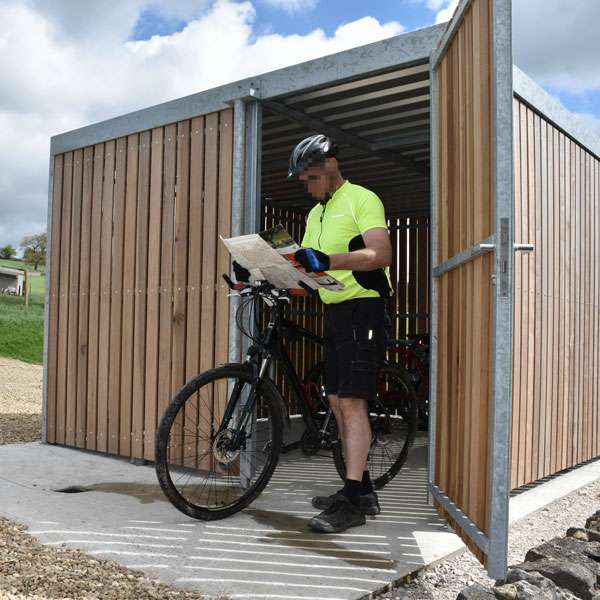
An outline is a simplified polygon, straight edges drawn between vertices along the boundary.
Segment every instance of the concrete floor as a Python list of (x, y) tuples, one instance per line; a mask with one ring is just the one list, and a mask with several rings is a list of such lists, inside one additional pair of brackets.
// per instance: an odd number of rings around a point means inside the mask
[[(426, 484), (427, 438), (421, 435), (416, 443), (403, 470), (379, 495), (383, 512), (364, 526), (331, 536), (315, 534), (308, 529), (305, 521), (316, 513), (309, 501), (314, 494), (330, 494), (341, 486), (331, 458), (325, 455), (308, 458), (296, 450), (283, 456), (269, 485), (253, 506), (227, 519), (206, 523), (187, 518), (166, 501), (157, 483), (153, 466), (133, 466), (129, 461), (89, 452), (36, 443), (0, 446), (0, 513), (30, 526), (30, 532), (45, 544), (83, 549), (100, 558), (112, 559), (168, 583), (214, 595), (225, 594), (232, 598), (270, 598), (332, 600), (368, 598), (371, 593), (430, 563), (464, 550), (464, 546), (427, 503)], [(86, 493), (63, 493), (52, 491), (70, 486), (85, 486)]]

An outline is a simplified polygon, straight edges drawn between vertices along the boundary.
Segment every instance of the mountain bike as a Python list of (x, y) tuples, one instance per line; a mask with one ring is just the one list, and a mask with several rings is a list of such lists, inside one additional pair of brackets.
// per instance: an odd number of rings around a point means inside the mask
[[(324, 391), (323, 369), (318, 365), (301, 381), (286, 351), (284, 339), (292, 335), (301, 335), (322, 344), (320, 337), (285, 318), (285, 310), (295, 292), (276, 288), (267, 282), (257, 282), (251, 285), (234, 284), (224, 275), (228, 285), (240, 295), (240, 303), (236, 312), (236, 324), (251, 341), (245, 362), (226, 364), (197, 375), (185, 384), (170, 402), (157, 429), (155, 465), (158, 480), (165, 495), (176, 508), (190, 517), (207, 521), (225, 518), (248, 506), (268, 484), (282, 452), (284, 427), (291, 425), (285, 401), (270, 376), (271, 367), (275, 362), (281, 368), (311, 436), (330, 445), (338, 472), (342, 478), (346, 475), (343, 451)], [(388, 365), (382, 365), (377, 397), (369, 401), (369, 415), (372, 431), (369, 465), (376, 487), (382, 487), (398, 472), (406, 458), (415, 436), (417, 416), (416, 397), (408, 375), (401, 369)], [(318, 410), (310, 406), (305, 392), (307, 386), (317, 394), (321, 403)], [(250, 308), (254, 327), (246, 325), (242, 316)], [(324, 429), (323, 425), (328, 413), (329, 419)], [(261, 303), (266, 310), (261, 313)]]
[(388, 352), (396, 354), (395, 361), (409, 374), (417, 396), (417, 400), (419, 424), (419, 430), (428, 430), (429, 414), (429, 336), (422, 334), (411, 334), (405, 339), (388, 339)]

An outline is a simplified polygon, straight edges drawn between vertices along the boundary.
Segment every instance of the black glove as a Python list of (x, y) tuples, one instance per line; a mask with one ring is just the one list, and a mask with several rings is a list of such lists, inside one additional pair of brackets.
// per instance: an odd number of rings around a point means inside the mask
[(303, 248), (295, 252), (295, 258), (302, 266), (306, 272), (314, 272), (325, 271), (330, 268), (330, 257), (326, 254), (318, 250), (311, 248)]
[(240, 265), (237, 261), (233, 260), (232, 263), (233, 269), (235, 276), (237, 282), (245, 283), (249, 283), (250, 278), (250, 274), (249, 270)]

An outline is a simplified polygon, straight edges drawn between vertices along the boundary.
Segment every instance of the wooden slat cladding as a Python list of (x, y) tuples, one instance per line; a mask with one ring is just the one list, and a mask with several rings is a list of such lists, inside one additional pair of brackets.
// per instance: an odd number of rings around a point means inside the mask
[[(393, 250), (393, 260), (390, 271), (393, 289), (393, 295), (390, 301), (390, 314), (393, 324), (393, 336), (400, 339), (413, 334), (429, 334), (429, 287), (430, 271), (429, 248), (429, 219), (425, 217), (396, 217), (388, 215), (388, 228)], [(322, 335), (323, 319), (323, 304), (316, 298), (293, 298), (289, 312), (291, 319), (313, 332)], [(263, 228), (269, 228), (281, 223), (297, 242), (301, 242), (305, 229), (306, 216), (305, 212), (266, 206), (263, 212)], [(286, 346), (296, 370), (302, 377), (308, 374), (310, 370), (321, 358), (321, 353), (314, 343), (307, 340), (289, 340)], [(276, 372), (275, 380), (282, 391), (293, 415), (298, 412), (298, 407), (294, 406), (282, 373)]]
[[(436, 442), (434, 483), (485, 533), (489, 533), (489, 484), (492, 393), (492, 331), (494, 292), (492, 277), (494, 270), (493, 254), (488, 254), (477, 258), (442, 275), (438, 281), (437, 342), (438, 346)], [(494, 229), (495, 203), (493, 188), (493, 97), (490, 85), (493, 71), (491, 10), (489, 1), (473, 0), (437, 69), (437, 84), (439, 96), (438, 121), (438, 172), (437, 176), (438, 254), (435, 258), (438, 265), (491, 235)], [(462, 537), (481, 560), (484, 555), (467, 536)], [(453, 527), (461, 534), (460, 526), (453, 521)], [(451, 522), (451, 517), (436, 504)]]
[(600, 161), (517, 98), (514, 102), (515, 190), (515, 241), (535, 244), (534, 253), (517, 253), (515, 259), (514, 357), (513, 383), (512, 487), (518, 487), (598, 456), (599, 421), (600, 317), (600, 235), (598, 231)]
[(175, 389), (195, 373), (227, 360), (228, 326), (226, 317), (229, 301), (220, 280), (221, 272), (229, 270), (228, 256), (219, 246), (218, 235), (230, 235), (232, 179), (232, 109), (221, 111), (55, 156), (52, 198), (52, 231), (48, 363), (48, 441), (137, 458), (154, 459), (154, 434), (159, 420)]

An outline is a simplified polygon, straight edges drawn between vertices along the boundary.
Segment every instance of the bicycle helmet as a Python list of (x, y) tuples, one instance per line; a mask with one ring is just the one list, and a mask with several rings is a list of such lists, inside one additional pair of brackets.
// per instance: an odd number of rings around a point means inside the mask
[(296, 145), (291, 154), (289, 161), (288, 178), (293, 177), (309, 166), (313, 162), (317, 162), (329, 157), (334, 157), (337, 153), (338, 148), (334, 140), (322, 134), (317, 134), (304, 139)]

